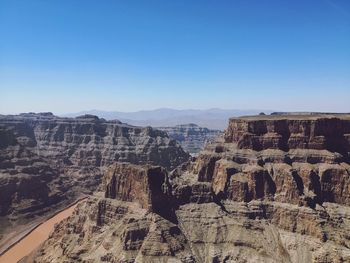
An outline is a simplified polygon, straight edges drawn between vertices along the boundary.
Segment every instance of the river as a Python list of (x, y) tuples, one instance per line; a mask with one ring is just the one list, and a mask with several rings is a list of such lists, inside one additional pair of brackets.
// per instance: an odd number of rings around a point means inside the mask
[(47, 240), (50, 234), (53, 230), (56, 223), (58, 223), (72, 214), (72, 213), (75, 208), (81, 201), (67, 208), (41, 224), (26, 236), (13, 246), (0, 257), (0, 263), (17, 263), (21, 259), (36, 249), (41, 244), (46, 240)]

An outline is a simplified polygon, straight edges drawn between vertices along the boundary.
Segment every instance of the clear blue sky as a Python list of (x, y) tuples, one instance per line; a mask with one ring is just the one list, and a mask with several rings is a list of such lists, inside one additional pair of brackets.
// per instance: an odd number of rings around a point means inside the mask
[(333, 111), (350, 111), (350, 0), (232, 0), (228, 1), (180, 0), (139, 1), (95, 0), (0, 0), (0, 113), (15, 113), (29, 111), (50, 111), (62, 113), (91, 109), (130, 111), (163, 107), (183, 108), (220, 108)]

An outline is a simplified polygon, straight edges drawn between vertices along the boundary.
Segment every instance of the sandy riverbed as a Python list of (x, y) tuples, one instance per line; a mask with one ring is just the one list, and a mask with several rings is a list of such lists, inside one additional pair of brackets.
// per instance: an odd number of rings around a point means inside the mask
[(0, 257), (0, 263), (15, 263), (30, 253), (34, 250), (43, 242), (49, 237), (49, 235), (53, 230), (55, 224), (61, 221), (71, 215), (74, 209), (78, 204), (78, 203), (67, 208), (38, 226), (32, 232), (22, 239), (7, 251)]

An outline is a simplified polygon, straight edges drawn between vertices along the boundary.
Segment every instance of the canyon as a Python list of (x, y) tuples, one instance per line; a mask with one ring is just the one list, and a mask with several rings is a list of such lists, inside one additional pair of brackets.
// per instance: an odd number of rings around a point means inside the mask
[(77, 206), (72, 215), (57, 225), (46, 242), (22, 262), (27, 262), (31, 257), (36, 263), (53, 262), (293, 262), (350, 262), (350, 115), (340, 114), (285, 115), (281, 114), (231, 118), (223, 136), (209, 142), (197, 157), (193, 157), (173, 169), (166, 169), (160, 165), (113, 162), (104, 171), (100, 186), (95, 192)]
[(170, 139), (165, 132), (146, 127), (137, 127), (116, 121), (107, 121), (92, 115), (85, 115), (74, 118), (63, 118), (55, 116), (51, 113), (26, 113), (18, 115), (0, 115), (0, 249), (1, 253), (38, 224), (55, 213), (75, 201), (96, 190), (101, 182), (105, 169), (116, 161), (144, 164), (160, 165), (170, 170), (187, 160), (189, 156), (176, 141)]
[(157, 129), (167, 132), (170, 138), (176, 140), (181, 146), (184, 150), (188, 152), (192, 155), (196, 155), (204, 148), (205, 144), (209, 142), (222, 134), (223, 133), (219, 130), (204, 128), (192, 123), (190, 124), (186, 124), (178, 125), (170, 127), (157, 127)]

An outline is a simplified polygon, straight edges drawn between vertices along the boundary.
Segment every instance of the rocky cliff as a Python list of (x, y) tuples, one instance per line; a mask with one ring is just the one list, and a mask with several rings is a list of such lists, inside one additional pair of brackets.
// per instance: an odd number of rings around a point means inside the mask
[(350, 116), (265, 116), (231, 119), (224, 137), (206, 146), (199, 156), (169, 173), (160, 167), (134, 165), (119, 163), (112, 165), (105, 174), (101, 190), (78, 207), (70, 218), (60, 223), (35, 256), (37, 262), (270, 262), (350, 262), (350, 173), (349, 152)]
[(182, 125), (178, 125), (171, 127), (157, 127), (157, 128), (168, 133), (169, 137), (179, 142), (183, 149), (193, 155), (198, 154), (204, 147), (204, 145), (222, 134), (221, 130), (216, 130), (200, 127), (195, 124), (186, 124)]
[(12, 223), (20, 224), (32, 220), (35, 216), (44, 214), (68, 203), (82, 194), (92, 192), (100, 183), (104, 168), (116, 161), (120, 161), (141, 164), (158, 164), (170, 170), (188, 159), (189, 155), (173, 140), (164, 132), (147, 127), (145, 128), (132, 126), (116, 121), (106, 121), (92, 115), (87, 115), (74, 118), (60, 118), (48, 113), (35, 114), (29, 113), (20, 115), (0, 116), (0, 232), (4, 232)]

